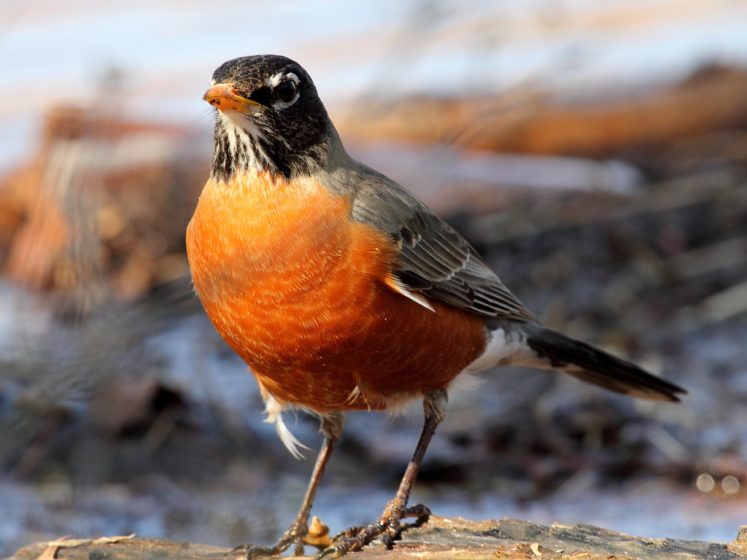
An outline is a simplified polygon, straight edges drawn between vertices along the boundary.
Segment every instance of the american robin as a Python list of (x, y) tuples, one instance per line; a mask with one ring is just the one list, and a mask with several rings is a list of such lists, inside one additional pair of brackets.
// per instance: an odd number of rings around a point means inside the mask
[(651, 400), (676, 401), (683, 389), (603, 351), (542, 326), (529, 310), (508, 290), (467, 241), (400, 185), (352, 158), (345, 150), (309, 75), (299, 64), (280, 55), (240, 57), (224, 63), (215, 71), (204, 99), (216, 108), (215, 143), (211, 172), (187, 231), (187, 246), (194, 286), (208, 316), (226, 343), (249, 365), (260, 386), (268, 418), (291, 453), (298, 455), (300, 445), (283, 423), (282, 411), (297, 407), (319, 417), (324, 440), (298, 516), (274, 547), (247, 549), (249, 557), (277, 554), (293, 545), (302, 550), (316, 488), (342, 429), (345, 410), (390, 410), (414, 399), (423, 399), (425, 425), (396, 494), (377, 520), (365, 527), (344, 532), (321, 554), (339, 556), (381, 538), (387, 547), (400, 535), (403, 518), (416, 517), (419, 524), (427, 521), (429, 511), (423, 506), (408, 507), (408, 497), (431, 437), (446, 413), (448, 387), (456, 376), (508, 364), (558, 370), (613, 391)]

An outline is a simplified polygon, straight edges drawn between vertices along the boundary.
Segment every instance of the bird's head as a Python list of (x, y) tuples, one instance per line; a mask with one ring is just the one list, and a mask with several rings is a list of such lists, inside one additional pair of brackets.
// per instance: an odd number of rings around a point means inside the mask
[(254, 169), (280, 174), (286, 177), (308, 173), (325, 166), (330, 156), (331, 143), (338, 138), (309, 74), (297, 63), (283, 56), (271, 55), (258, 55), (229, 60), (216, 69), (204, 99), (218, 110), (215, 132), (215, 154), (211, 171), (216, 179), (227, 180), (234, 172)]

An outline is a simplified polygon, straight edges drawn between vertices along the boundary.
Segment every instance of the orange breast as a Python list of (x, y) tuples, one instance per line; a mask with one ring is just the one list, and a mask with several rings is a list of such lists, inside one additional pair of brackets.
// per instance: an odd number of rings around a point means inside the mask
[(223, 338), (250, 366), (264, 389), (278, 399), (319, 411), (385, 407), (400, 396), (442, 388), (481, 352), (485, 344), (484, 324), (480, 318), (433, 301), (434, 313), (389, 289), (385, 284), (395, 252), (388, 236), (368, 226), (350, 221), (350, 203), (312, 180), (276, 181), (264, 174), (250, 174), (228, 184), (208, 181), (187, 232), (187, 249), (195, 287), (206, 312)]

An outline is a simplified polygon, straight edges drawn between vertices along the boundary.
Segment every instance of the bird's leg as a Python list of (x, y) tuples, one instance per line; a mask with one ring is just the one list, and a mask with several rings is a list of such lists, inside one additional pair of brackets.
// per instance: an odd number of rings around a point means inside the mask
[(358, 551), (378, 537), (381, 537), (386, 547), (391, 550), (394, 541), (399, 537), (403, 529), (400, 521), (404, 518), (413, 517), (417, 519), (411, 526), (421, 526), (429, 520), (430, 510), (422, 504), (407, 507), (408, 500), (429, 443), (437, 427), (445, 416), (448, 398), (446, 390), (438, 390), (427, 394), (424, 399), (424, 426), (418, 443), (401, 481), (394, 499), (389, 502), (378, 520), (362, 528), (356, 527), (346, 530), (335, 538), (335, 543), (323, 551), (320, 557), (340, 557), (351, 551)]
[(310, 544), (322, 549), (326, 546), (328, 541), (308, 539), (309, 533), (308, 523), (317, 488), (336, 443), (342, 432), (344, 418), (342, 413), (329, 413), (322, 417), (320, 429), (325, 438), (319, 453), (300, 509), (294, 521), (274, 546), (267, 547), (247, 546), (237, 547), (236, 551), (246, 551), (246, 559), (251, 559), (278, 555), (295, 543), (295, 556), (303, 555), (303, 544)]

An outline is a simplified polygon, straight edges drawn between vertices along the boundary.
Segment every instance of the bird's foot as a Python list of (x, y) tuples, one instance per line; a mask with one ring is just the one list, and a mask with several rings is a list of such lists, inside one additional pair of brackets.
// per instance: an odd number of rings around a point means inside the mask
[(314, 516), (308, 526), (304, 520), (296, 520), (283, 534), (275, 545), (266, 547), (250, 545), (243, 545), (235, 548), (234, 552), (244, 553), (246, 560), (277, 556), (294, 545), (294, 556), (300, 556), (304, 555), (304, 545), (314, 546), (320, 551), (325, 550), (332, 545), (333, 541), (329, 534), (329, 527), (318, 518)]
[[(426, 506), (419, 504), (407, 508), (396, 499), (389, 503), (378, 520), (364, 527), (352, 527), (335, 536), (331, 545), (324, 549), (319, 558), (339, 558), (350, 552), (358, 551), (379, 537), (387, 549), (392, 549), (395, 541), (400, 539), (402, 532), (413, 527), (419, 527), (426, 523), (430, 516), (430, 511)], [(400, 521), (407, 518), (415, 518), (415, 522), (403, 525)]]

